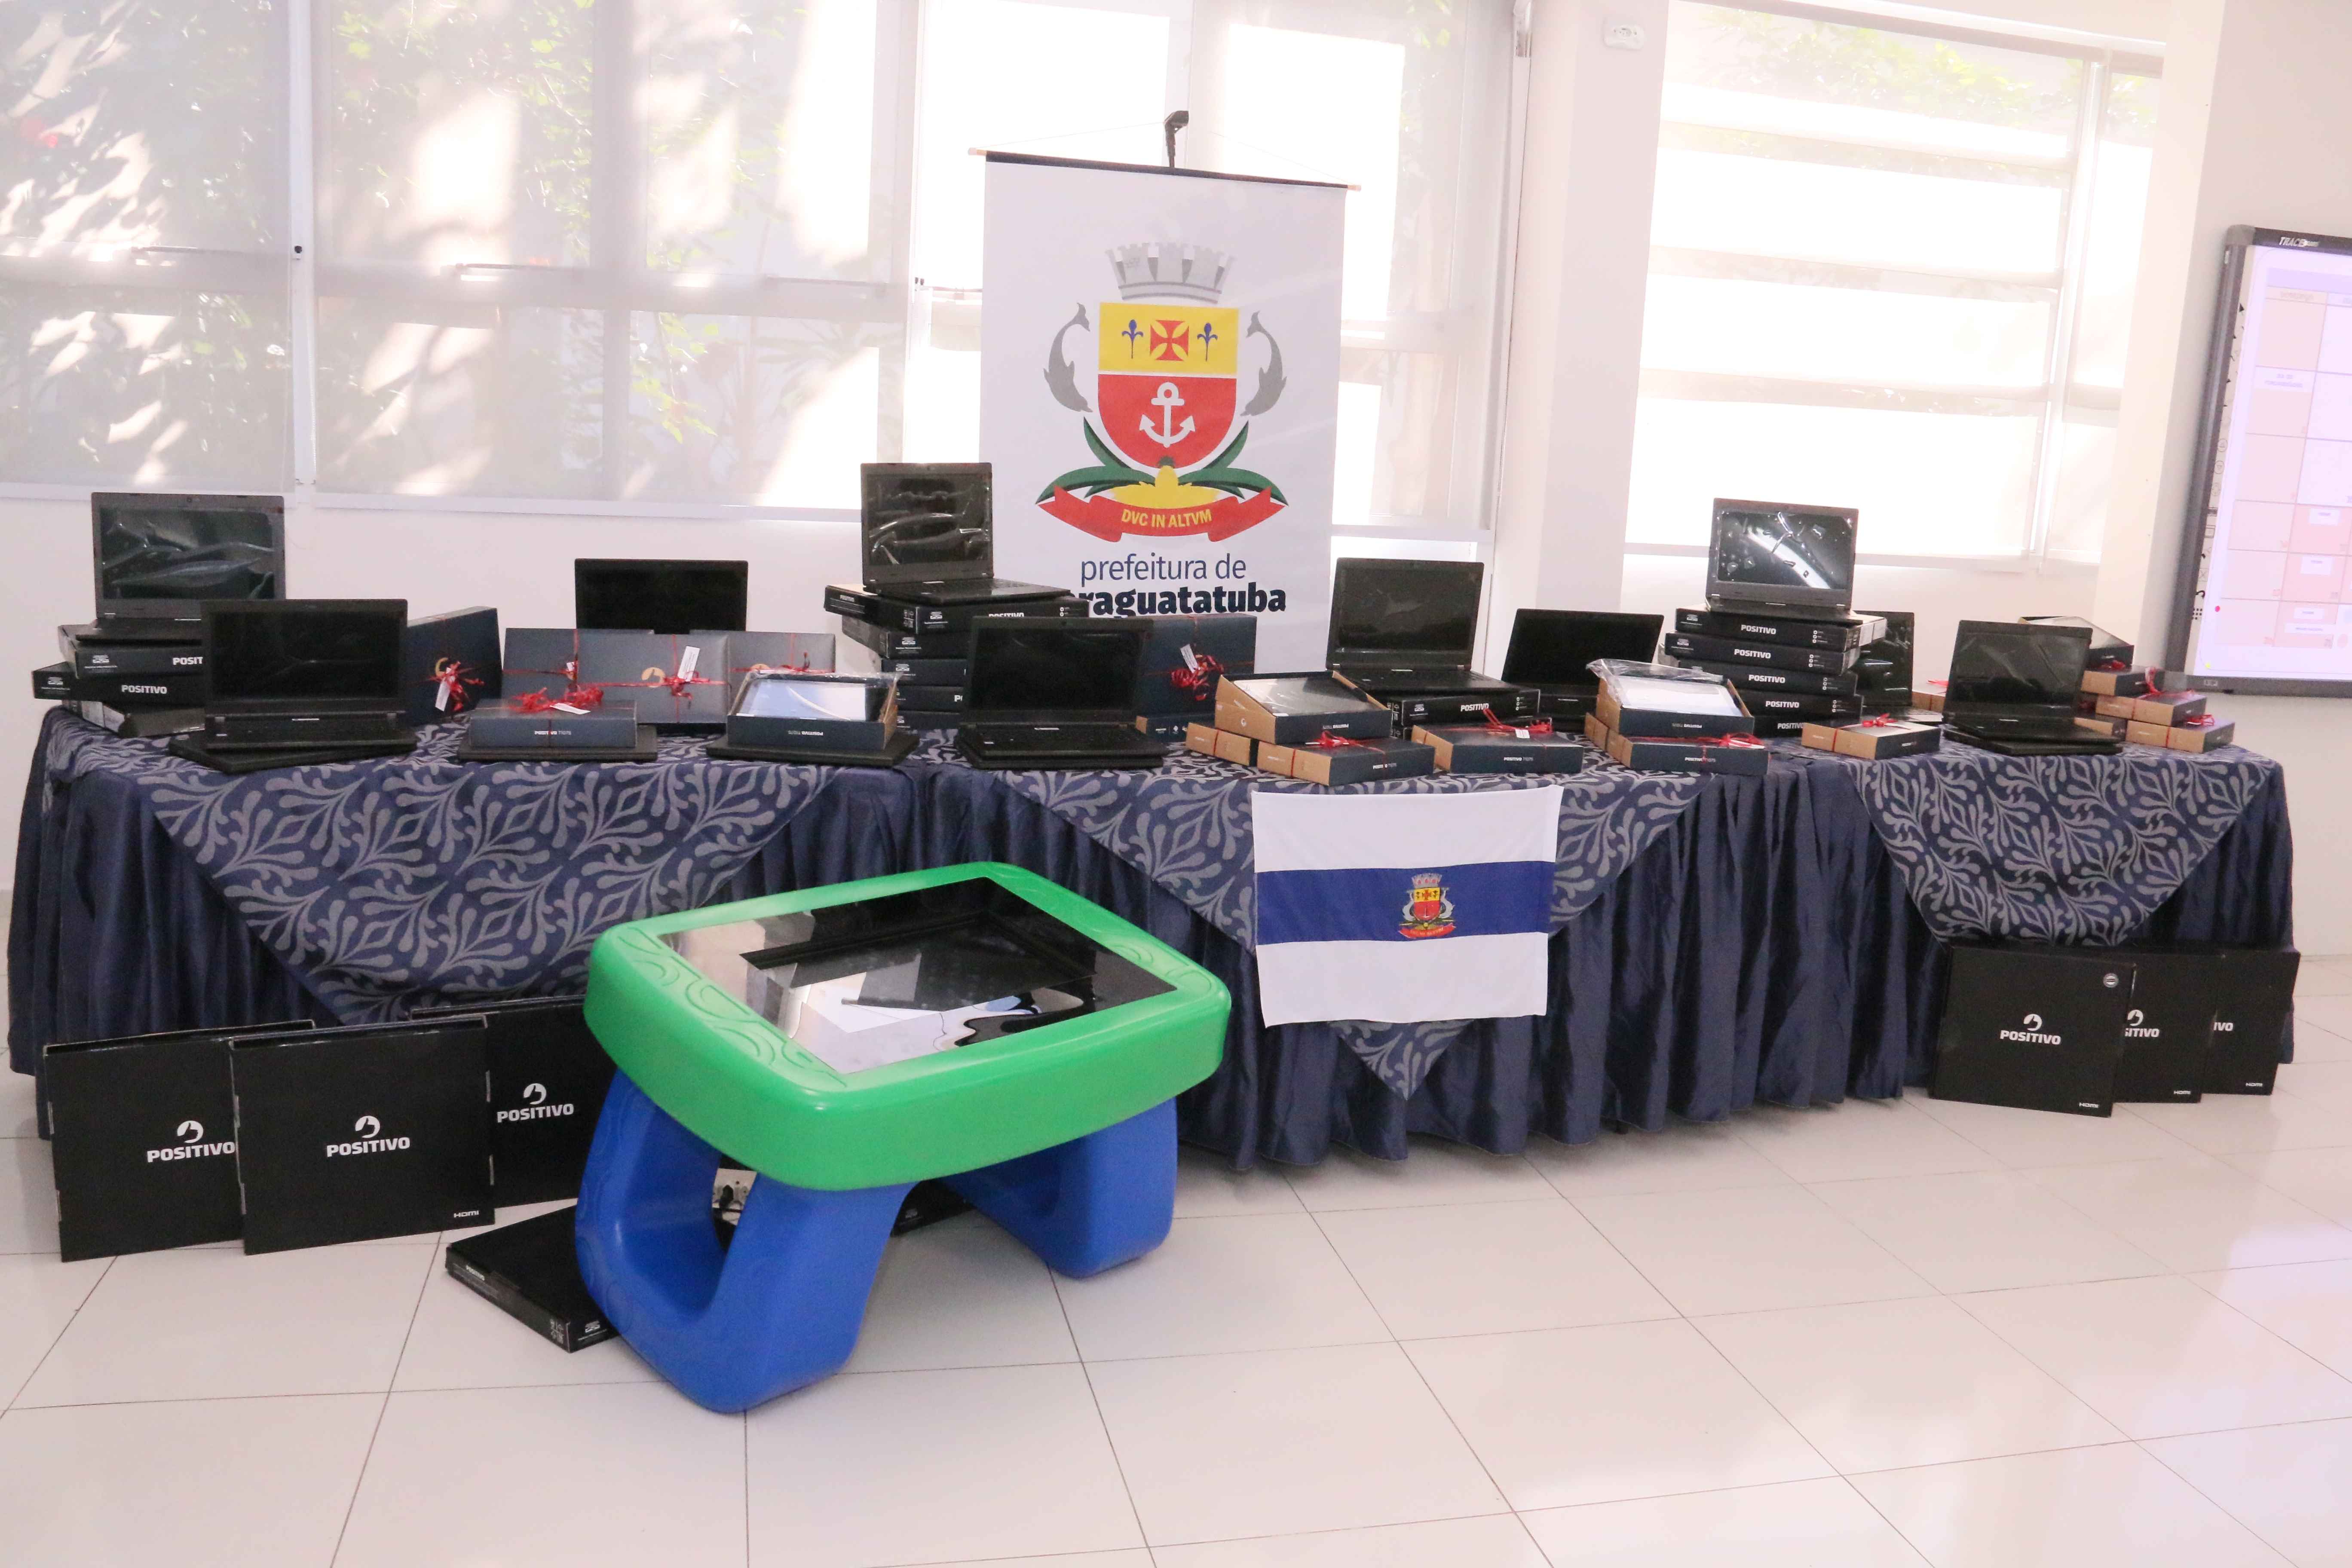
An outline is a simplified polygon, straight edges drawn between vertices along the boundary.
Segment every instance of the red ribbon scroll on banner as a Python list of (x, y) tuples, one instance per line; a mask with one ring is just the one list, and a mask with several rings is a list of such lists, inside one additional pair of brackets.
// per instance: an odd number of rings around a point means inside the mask
[(1284, 505), (1265, 490), (1247, 497), (1223, 496), (1207, 506), (1166, 510), (1134, 506), (1105, 494), (1085, 499), (1056, 486), (1050, 498), (1039, 503), (1042, 510), (1095, 537), (1113, 543), (1129, 535), (1164, 537), (1203, 535), (1211, 542), (1222, 542), (1274, 515)]

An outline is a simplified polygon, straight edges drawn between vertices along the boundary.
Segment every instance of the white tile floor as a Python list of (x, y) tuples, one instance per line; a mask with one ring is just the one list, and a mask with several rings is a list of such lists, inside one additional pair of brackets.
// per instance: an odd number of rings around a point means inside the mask
[(2299, 1055), (2274, 1099), (2124, 1110), (2107, 1122), (1925, 1101), (1782, 1111), (1501, 1159), (1429, 1143), (1401, 1169), (1356, 1159), (1241, 1176), (1188, 1155), (1174, 1235), (1157, 1255), (1093, 1281), (1065, 1281), (972, 1215), (892, 1244), (856, 1356), (843, 1376), (739, 1418), (695, 1409), (617, 1342), (564, 1357), (447, 1279), (432, 1238), (247, 1258), (231, 1247), (58, 1265), (47, 1166), (21, 1078), (0, 1082), (0, 1556), (6, 1568), (151, 1564), (819, 1568), (988, 1562), (1003, 1568), (1544, 1568), (1738, 1564), (1743, 1568), (2352, 1564), (2352, 960), (2306, 963)]

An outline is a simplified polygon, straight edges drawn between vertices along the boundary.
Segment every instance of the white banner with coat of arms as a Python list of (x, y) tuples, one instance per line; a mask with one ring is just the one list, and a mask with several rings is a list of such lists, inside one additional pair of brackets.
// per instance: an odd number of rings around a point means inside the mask
[(1259, 616), (1257, 668), (1276, 671), (1322, 668), (1328, 611), (1345, 190), (1342, 186), (990, 154), (986, 177), (982, 292), (981, 457), (992, 463), (997, 574), (1071, 588), (1098, 615), (1253, 613)]

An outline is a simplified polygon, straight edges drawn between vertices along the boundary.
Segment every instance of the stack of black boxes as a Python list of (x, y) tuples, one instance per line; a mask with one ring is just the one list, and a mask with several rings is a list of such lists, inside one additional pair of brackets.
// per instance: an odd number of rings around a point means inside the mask
[(62, 701), (85, 719), (115, 732), (133, 736), (168, 735), (200, 731), (207, 689), (201, 632), (193, 631), (183, 640), (114, 640), (105, 637), (96, 624), (58, 626), (59, 662), (36, 668), (31, 674), (35, 697)]
[(1808, 722), (1841, 725), (1859, 721), (1865, 710), (1857, 668), (1866, 647), (1881, 646), (1890, 638), (1887, 616), (1848, 613), (1827, 618), (1807, 618), (1727, 610), (1679, 608), (1661, 647), (1669, 662), (1718, 675), (1738, 687), (1756, 721), (1756, 734), (1768, 738), (1798, 735)]
[(824, 589), (824, 608), (840, 616), (845, 634), (876, 654), (881, 672), (897, 677), (898, 722), (915, 731), (955, 729), (963, 723), (971, 625), (982, 619), (1045, 616), (1072, 619), (1087, 615), (1087, 603), (1072, 593), (1023, 600), (989, 599), (946, 605), (926, 604), (889, 597), (870, 587), (836, 584)]

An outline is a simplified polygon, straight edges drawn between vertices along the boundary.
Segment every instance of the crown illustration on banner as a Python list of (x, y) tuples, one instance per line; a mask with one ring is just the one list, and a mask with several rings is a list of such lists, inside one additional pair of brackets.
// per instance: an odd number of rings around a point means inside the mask
[(1432, 872), (1415, 874), (1412, 879), (1412, 885), (1416, 889), (1425, 889), (1440, 887), (1443, 879), (1443, 873)]
[(1132, 300), (1148, 296), (1173, 297), (1208, 303), (1219, 299), (1232, 258), (1228, 254), (1206, 247), (1143, 241), (1107, 251), (1116, 275), (1121, 299)]

